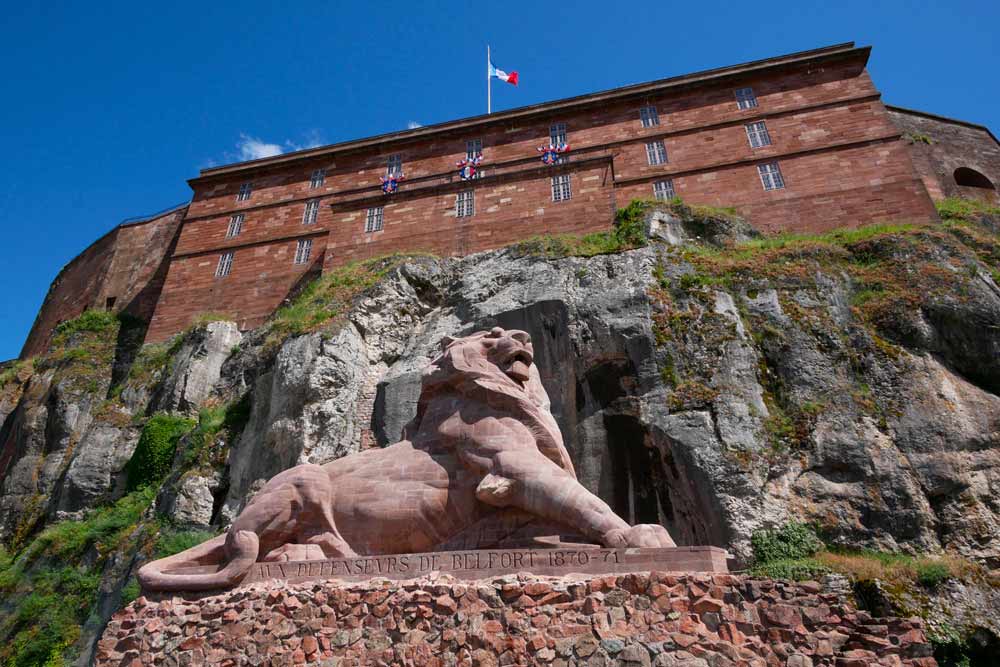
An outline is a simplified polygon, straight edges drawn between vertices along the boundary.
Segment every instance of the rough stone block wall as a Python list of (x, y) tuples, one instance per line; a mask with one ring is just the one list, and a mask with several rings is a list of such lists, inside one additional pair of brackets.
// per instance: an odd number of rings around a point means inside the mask
[(67, 264), (52, 283), (21, 352), (21, 358), (40, 354), (47, 348), (53, 329), (60, 323), (78, 316), (87, 308), (123, 310), (146, 321), (150, 320), (160, 295), (170, 258), (186, 208), (179, 208), (141, 222), (117, 227), (98, 240)]
[[(1000, 144), (986, 127), (890, 106), (888, 112), (890, 118), (904, 134), (913, 163), (931, 196), (936, 199), (952, 196), (984, 198), (1000, 204), (996, 191), (1000, 186)], [(995, 186), (991, 191), (978, 188), (961, 187), (955, 182), (954, 171), (962, 167), (973, 169), (984, 175)]]
[(154, 665), (315, 665), (344, 667), (366, 665), (599, 665), (622, 664), (679, 667), (763, 667), (767, 665), (861, 667), (931, 667), (935, 665), (919, 619), (876, 618), (852, 606), (841, 593), (828, 591), (816, 582), (788, 583), (729, 575), (651, 573), (560, 579), (522, 575), (461, 584), (445, 576), (393, 584), (385, 580), (345, 585), (334, 580), (307, 585), (259, 584), (200, 599), (165, 597), (157, 601), (141, 598), (113, 617), (97, 647), (96, 667)]

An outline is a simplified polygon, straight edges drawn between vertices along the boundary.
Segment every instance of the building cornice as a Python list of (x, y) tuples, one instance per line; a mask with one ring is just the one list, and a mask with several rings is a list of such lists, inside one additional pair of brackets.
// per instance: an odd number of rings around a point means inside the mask
[(633, 85), (527, 106), (488, 115), (482, 115), (359, 139), (201, 170), (200, 175), (187, 181), (191, 186), (234, 174), (260, 171), (294, 162), (310, 160), (387, 143), (403, 143), (413, 140), (433, 137), (451, 132), (507, 122), (517, 119), (590, 106), (663, 92), (714, 83), (722, 80), (809, 63), (816, 63), (854, 57), (862, 59), (862, 65), (867, 63), (871, 47), (855, 47), (853, 41), (841, 44), (805, 51)]

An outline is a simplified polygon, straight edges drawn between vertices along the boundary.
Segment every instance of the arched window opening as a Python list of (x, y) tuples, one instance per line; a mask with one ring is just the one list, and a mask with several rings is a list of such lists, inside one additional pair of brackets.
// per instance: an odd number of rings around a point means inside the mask
[(973, 169), (965, 167), (960, 167), (954, 171), (954, 178), (957, 185), (962, 186), (988, 189), (992, 190), (996, 189), (993, 183), (983, 174)]

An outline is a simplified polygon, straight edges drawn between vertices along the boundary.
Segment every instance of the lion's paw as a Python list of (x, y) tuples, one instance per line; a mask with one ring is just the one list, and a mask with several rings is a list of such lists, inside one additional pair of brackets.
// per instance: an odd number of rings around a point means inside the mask
[(640, 524), (629, 528), (612, 530), (605, 534), (602, 540), (607, 547), (616, 548), (634, 547), (645, 548), (668, 548), (676, 546), (666, 529), (656, 524)]

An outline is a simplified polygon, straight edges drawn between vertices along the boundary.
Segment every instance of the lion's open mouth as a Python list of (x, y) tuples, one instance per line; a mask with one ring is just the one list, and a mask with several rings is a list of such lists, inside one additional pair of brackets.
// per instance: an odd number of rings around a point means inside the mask
[(504, 371), (509, 377), (522, 384), (527, 382), (530, 378), (529, 368), (533, 360), (530, 352), (522, 349), (511, 354), (508, 358), (505, 365)]

